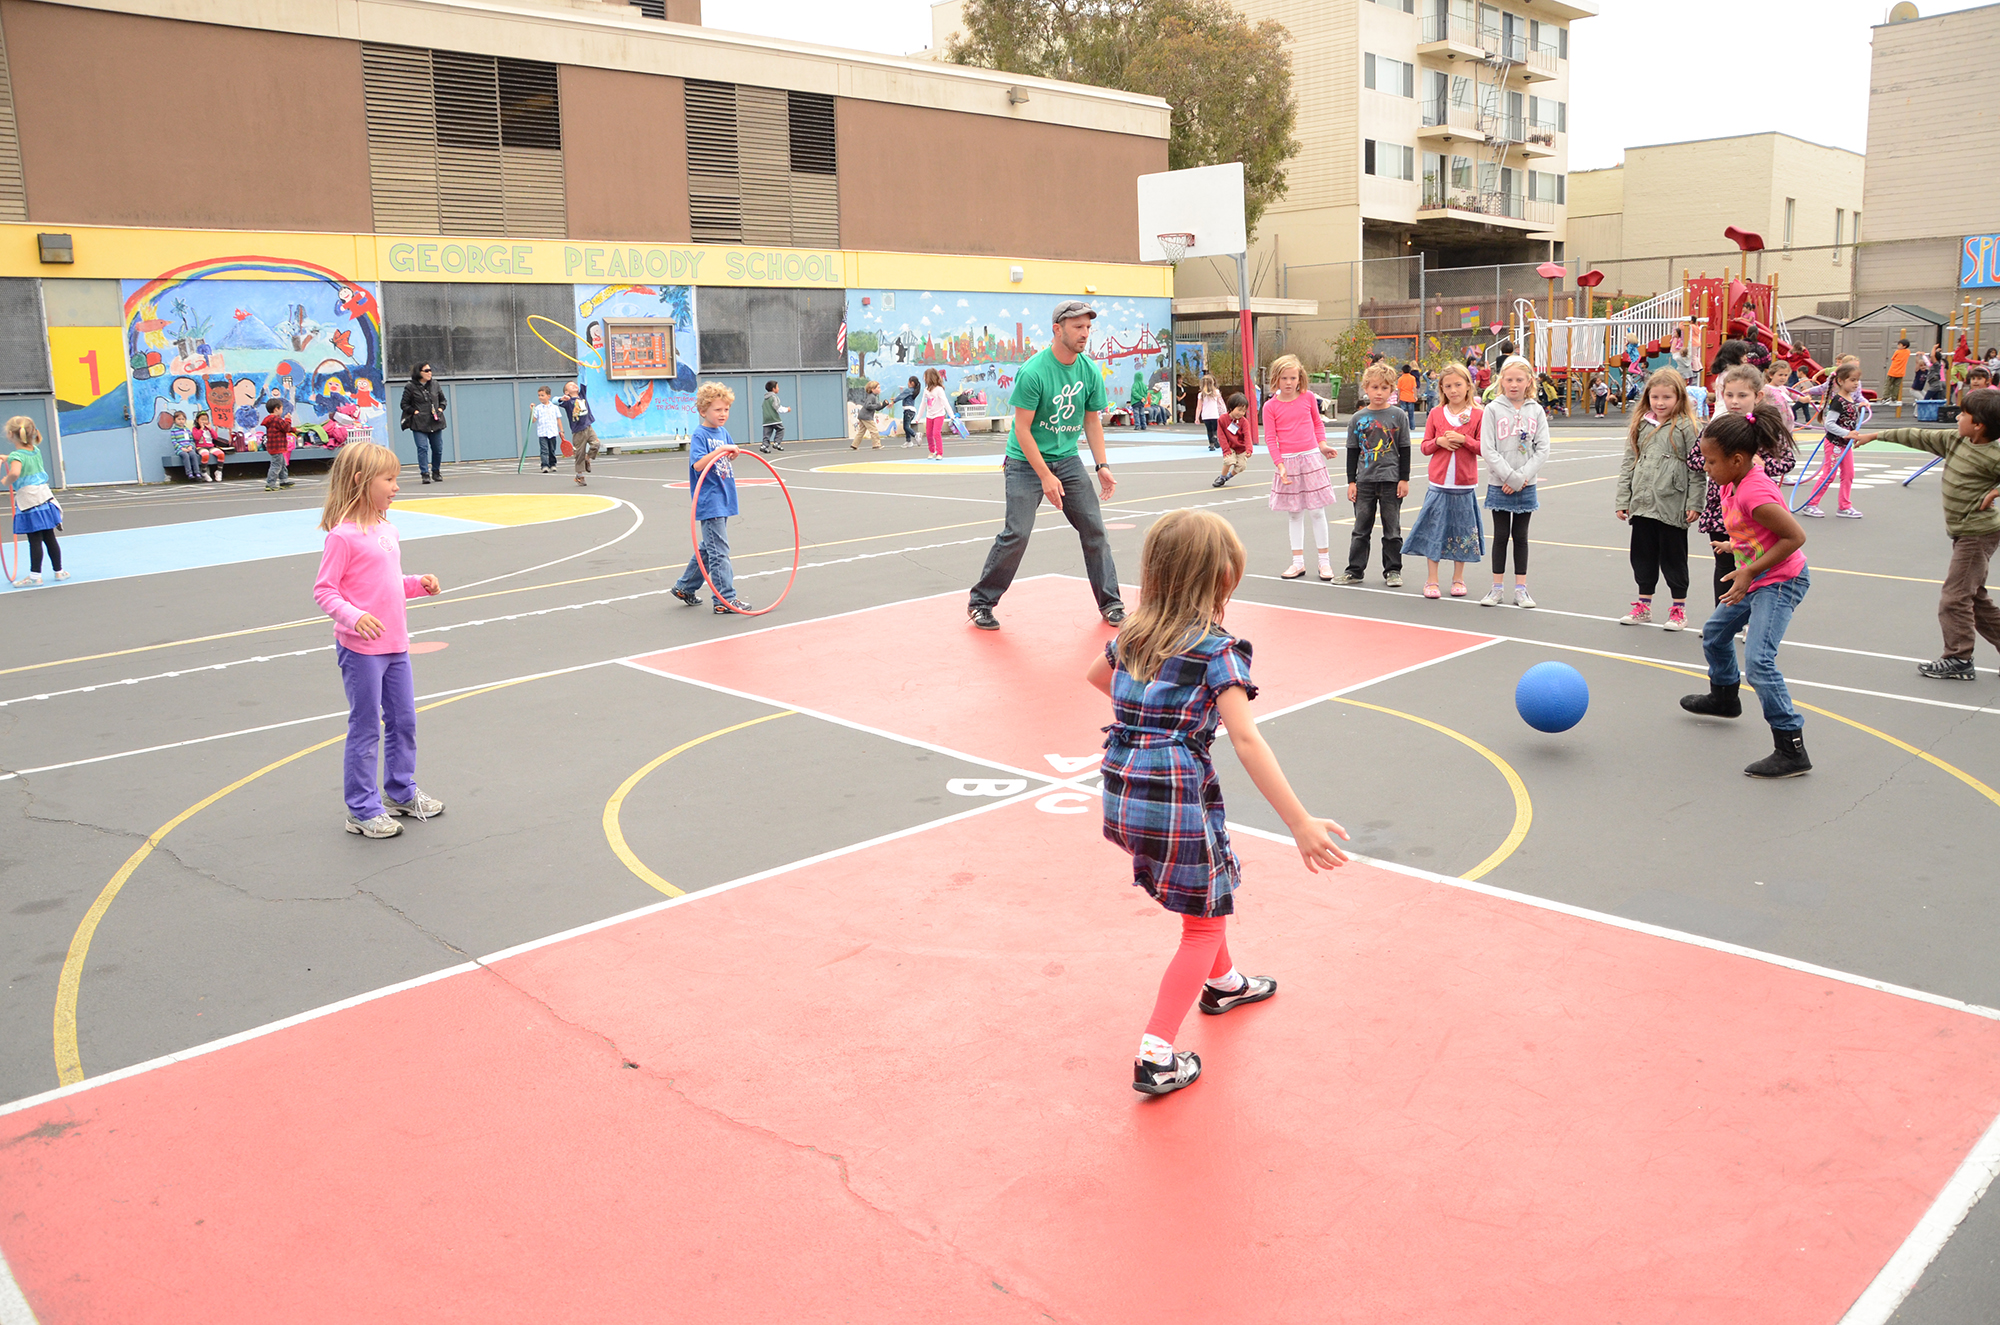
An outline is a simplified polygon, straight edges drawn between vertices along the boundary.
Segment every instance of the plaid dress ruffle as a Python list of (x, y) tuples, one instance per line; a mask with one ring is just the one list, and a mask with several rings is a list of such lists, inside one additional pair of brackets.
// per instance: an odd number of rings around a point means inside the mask
[(1236, 684), (1253, 700), (1258, 690), (1250, 678), (1251, 645), (1246, 641), (1211, 632), (1191, 648), (1166, 660), (1153, 681), (1140, 683), (1118, 664), (1114, 642), (1105, 648), (1113, 667), (1114, 723), (1107, 728), (1103, 764), (1104, 836), (1133, 856), (1134, 883), (1171, 912), (1207, 917), (1230, 915), (1241, 869), (1228, 837), (1220, 786), (1209, 753), (1219, 720), (1215, 699), (1220, 691)]

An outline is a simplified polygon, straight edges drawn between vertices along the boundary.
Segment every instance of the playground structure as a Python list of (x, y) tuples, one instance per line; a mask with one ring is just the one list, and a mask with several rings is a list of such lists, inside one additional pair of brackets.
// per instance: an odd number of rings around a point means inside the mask
[[(1634, 305), (1596, 316), (1600, 272), (1587, 272), (1573, 279), (1580, 290), (1559, 296), (1555, 287), (1565, 270), (1549, 263), (1541, 273), (1550, 279), (1545, 311), (1529, 298), (1514, 301), (1513, 334), (1539, 374), (1547, 373), (1561, 386), (1566, 404), (1573, 405), (1586, 397), (1589, 375), (1621, 360), (1627, 344), (1637, 343), (1640, 357), (1649, 362), (1666, 355), (1682, 359), (1701, 375), (1725, 340), (1739, 339), (1756, 343), (1810, 381), (1826, 369), (1792, 340), (1778, 302), (1777, 275), (1764, 280), (1749, 280), (1748, 254), (1764, 247), (1759, 236), (1730, 227), (1725, 232), (1745, 256), (1743, 271), (1712, 276), (1684, 271), (1681, 286)], [(1623, 295), (1609, 299), (1614, 307)]]

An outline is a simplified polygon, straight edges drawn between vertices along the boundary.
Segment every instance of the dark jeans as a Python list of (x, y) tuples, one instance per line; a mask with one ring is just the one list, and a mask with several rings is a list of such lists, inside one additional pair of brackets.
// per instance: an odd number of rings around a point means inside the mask
[[(1775, 665), (1776, 652), (1796, 608), (1810, 587), (1809, 572), (1802, 569), (1797, 578), (1756, 589), (1736, 604), (1719, 604), (1703, 627), (1703, 647), (1712, 685), (1733, 685), (1746, 680), (1756, 693), (1766, 720), (1775, 731), (1801, 731), (1804, 720), (1791, 700), (1783, 677)], [(1734, 635), (1748, 624), (1743, 668), (1739, 670)]]
[[(1737, 564), (1733, 550), (1715, 553), (1714, 594), (1715, 601), (1719, 606), (1722, 598), (1728, 587), (1727, 577), (1733, 572)], [(1714, 541), (1710, 535), (1704, 533), (1701, 537)]]
[(1135, 429), (1143, 431), (1147, 429), (1147, 413), (1145, 407), (1140, 405), (1133, 405), (1131, 408)]
[(433, 478), (440, 477), (442, 458), (442, 430), (429, 432), (419, 431), (414, 432), (418, 468), (421, 474), (428, 472)]
[(1215, 449), (1219, 447), (1218, 433), (1219, 419), (1203, 419), (1208, 443), (1210, 449)]
[(538, 436), (541, 464), (544, 468), (551, 469), (557, 466), (560, 458), (561, 440), (559, 436)]
[(1385, 574), (1401, 574), (1403, 537), (1400, 525), (1401, 498), (1396, 493), (1398, 482), (1391, 480), (1358, 482), (1354, 506), (1354, 526), (1350, 541), (1348, 573), (1358, 578), (1364, 575), (1370, 556), (1373, 531), (1379, 510), (1383, 539), (1383, 569)]
[[(1010, 457), (1004, 463), (1006, 511), (1005, 526), (991, 548), (980, 578), (970, 592), (969, 608), (993, 608), (1008, 589), (1020, 568), (1043, 496), (1040, 480), (1029, 461)], [(1105, 531), (1093, 475), (1079, 455), (1045, 461), (1064, 487), (1063, 513), (1080, 537), (1086, 569), (1100, 613), (1122, 604), (1117, 573)]]
[(1513, 512), (1493, 509), (1492, 569), (1496, 577), (1504, 572), (1510, 533), (1514, 544), (1513, 562), (1516, 580), (1527, 574), (1528, 550), (1528, 527), (1533, 512)]
[(1630, 561), (1639, 594), (1647, 599), (1652, 597), (1660, 577), (1664, 576), (1673, 600), (1685, 601), (1690, 581), (1687, 526), (1676, 527), (1644, 516), (1630, 516)]

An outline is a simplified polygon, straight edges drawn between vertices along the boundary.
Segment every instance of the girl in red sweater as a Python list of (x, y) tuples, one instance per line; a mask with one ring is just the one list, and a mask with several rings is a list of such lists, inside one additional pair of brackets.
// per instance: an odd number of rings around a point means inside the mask
[(1469, 369), (1455, 362), (1444, 367), (1437, 382), (1441, 403), (1430, 410), (1420, 448), (1429, 459), (1429, 485), (1421, 511), (1404, 542), (1405, 554), (1425, 557), (1428, 567), (1424, 597), (1439, 599), (1439, 561), (1454, 562), (1451, 596), (1465, 597), (1464, 564), (1484, 560), (1485, 544), (1476, 492), (1479, 468), (1481, 411), (1475, 402), (1475, 388)]

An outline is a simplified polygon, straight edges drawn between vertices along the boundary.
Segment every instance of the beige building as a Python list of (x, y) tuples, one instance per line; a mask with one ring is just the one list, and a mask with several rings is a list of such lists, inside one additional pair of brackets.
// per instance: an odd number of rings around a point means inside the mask
[(1752, 276), (1777, 277), (1781, 303), (1791, 313), (1815, 312), (1822, 303), (1845, 304), (1863, 206), (1863, 157), (1855, 152), (1819, 145), (1779, 132), (1627, 148), (1622, 165), (1571, 175), (1566, 255), (1607, 275), (1601, 290), (1653, 294), (1672, 287), (1684, 271), (1741, 270), (1741, 259), (1723, 231), (1732, 226), (1762, 235), (1767, 250), (1749, 262)]
[(1854, 312), (1862, 315), (1886, 303), (1915, 304), (1949, 316), (1957, 302), (1969, 297), (2000, 303), (2000, 288), (1959, 288), (1960, 254), (1966, 237), (2000, 233), (2000, 201), (1991, 184), (2000, 128), (2000, 69), (1982, 54), (2000, 48), (2000, 4), (1874, 27), (1863, 204), (1869, 221), (1853, 279)]
[[(1541, 261), (1553, 256), (1566, 236), (1569, 23), (1596, 14), (1596, 0), (1232, 0), (1251, 20), (1276, 20), (1290, 31), (1301, 152), (1288, 166), (1289, 194), (1265, 212), (1250, 257), (1260, 294), (1278, 294), (1279, 268), (1349, 263), (1362, 258), (1424, 258), (1430, 268)], [(1233, 291), (1234, 274), (1225, 263), (1187, 263), (1177, 274), (1177, 289), (1186, 295)], [(962, 0), (941, 0), (933, 6), (933, 52), (942, 51), (961, 24)], [(1382, 298), (1415, 298), (1396, 269), (1384, 268)]]

